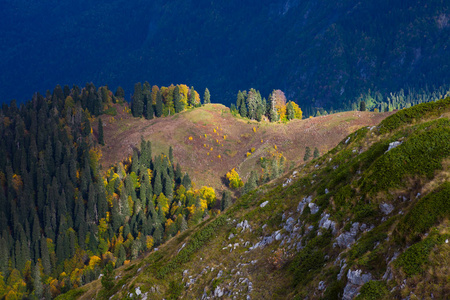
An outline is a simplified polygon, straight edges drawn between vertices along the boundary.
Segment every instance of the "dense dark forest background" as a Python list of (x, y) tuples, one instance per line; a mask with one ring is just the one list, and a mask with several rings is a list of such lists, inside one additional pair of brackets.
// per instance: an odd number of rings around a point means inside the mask
[(350, 0), (322, 1), (277, 0), (273, 1), (149, 1), (43, 1), (7, 0), (0, 3), (0, 55), (0, 98), (3, 103), (15, 98), (20, 102), (30, 98), (35, 91), (43, 93), (57, 84), (80, 85), (93, 81), (96, 85), (108, 84), (113, 90), (120, 85), (124, 87), (126, 100), (132, 95), (134, 83), (147, 80), (153, 84), (167, 86), (175, 82), (189, 82), (201, 91), (208, 87), (214, 100), (228, 105), (235, 102), (237, 90), (256, 88), (265, 96), (275, 89), (284, 90), (287, 98), (299, 104), (307, 116), (318, 109), (348, 109), (363, 95), (379, 93), (385, 99), (391, 92), (429, 90), (449, 83), (448, 71), (450, 34), (450, 4), (443, 0), (390, 1), (384, 0), (375, 2)]

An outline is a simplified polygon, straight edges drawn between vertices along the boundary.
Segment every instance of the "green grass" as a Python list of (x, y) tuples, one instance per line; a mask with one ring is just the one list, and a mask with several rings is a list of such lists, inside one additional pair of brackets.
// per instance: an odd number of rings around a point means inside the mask
[(64, 294), (62, 294), (56, 297), (55, 300), (74, 300), (78, 298), (83, 295), (86, 291), (84, 288), (79, 288), (81, 289), (77, 289), (71, 290), (68, 292)]
[(428, 232), (431, 227), (437, 224), (438, 221), (450, 216), (450, 182), (446, 182), (432, 192), (420, 199), (414, 207), (406, 214), (397, 227), (397, 237), (403, 240), (406, 238), (409, 240), (416, 241), (420, 239), (420, 235)]
[(404, 180), (406, 176), (424, 176), (429, 179), (433, 177), (436, 170), (442, 169), (442, 160), (450, 155), (450, 121), (447, 119), (440, 119), (422, 125), (413, 133), (399, 146), (380, 156), (365, 173), (361, 182), (361, 190), (365, 193), (375, 194), (380, 191), (386, 191), (391, 188), (398, 188), (404, 186)]
[(423, 267), (428, 261), (429, 255), (434, 246), (438, 244), (442, 244), (445, 240), (449, 238), (449, 235), (439, 235), (438, 230), (433, 230), (425, 239), (409, 247), (406, 251), (401, 254), (395, 262), (395, 266), (399, 268), (401, 267), (405, 273), (409, 276), (415, 275), (420, 273), (424, 270)]
[(381, 281), (373, 281), (373, 280), (364, 284), (361, 288), (360, 293), (356, 298), (356, 300), (373, 300), (384, 299), (389, 295), (389, 291), (388, 290), (385, 282)]
[(407, 109), (400, 110), (396, 114), (392, 115), (381, 122), (379, 128), (379, 132), (382, 134), (388, 133), (405, 125), (411, 124), (414, 122), (429, 116), (437, 116), (450, 107), (450, 96), (448, 98), (434, 102), (431, 102), (419, 104)]

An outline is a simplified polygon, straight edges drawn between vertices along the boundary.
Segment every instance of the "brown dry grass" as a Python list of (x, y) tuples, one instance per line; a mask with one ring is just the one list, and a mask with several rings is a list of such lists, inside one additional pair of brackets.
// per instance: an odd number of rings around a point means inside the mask
[[(220, 104), (209, 104), (199, 108), (183, 112), (174, 116), (149, 120), (141, 118), (134, 118), (129, 114), (124, 113), (122, 108), (118, 108), (119, 113), (115, 118), (115, 122), (109, 123), (110, 116), (102, 116), (106, 146), (102, 147), (103, 156), (101, 160), (103, 170), (132, 154), (134, 148), (139, 148), (141, 137), (152, 142), (153, 155), (163, 152), (167, 154), (170, 145), (172, 145), (176, 162), (181, 164), (183, 170), (189, 172), (191, 179), (199, 186), (208, 185), (220, 190), (223, 186), (223, 177), (231, 168), (236, 168), (243, 178), (247, 177), (251, 170), (260, 169), (256, 164), (260, 157), (266, 154), (268, 149), (273, 149), (275, 144), (278, 150), (287, 158), (289, 165), (293, 163), (297, 165), (303, 162), (305, 147), (318, 148), (322, 154), (333, 148), (347, 135), (364, 126), (372, 126), (377, 124), (391, 113), (356, 112), (352, 111), (302, 120), (294, 120), (286, 124), (273, 124), (266, 122), (259, 122), (245, 120), (233, 116), (227, 107)], [(247, 158), (246, 154), (251, 148), (255, 148), (255, 152)]]

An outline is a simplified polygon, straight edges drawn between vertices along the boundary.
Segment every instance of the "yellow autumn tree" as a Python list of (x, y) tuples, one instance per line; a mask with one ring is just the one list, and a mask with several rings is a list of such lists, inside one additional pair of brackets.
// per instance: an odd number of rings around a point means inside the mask
[(156, 100), (157, 92), (159, 91), (159, 87), (155, 85), (153, 86), (152, 87), (152, 93), (151, 91), (152, 103), (155, 104), (156, 104)]
[(234, 167), (231, 171), (226, 174), (226, 178), (228, 179), (230, 188), (235, 189), (242, 187), (244, 184), (242, 180)]
[(295, 118), (298, 119), (302, 119), (302, 111), (300, 107), (293, 101), (291, 101), (293, 107), (295, 112)]
[(204, 186), (200, 189), (200, 194), (202, 199), (205, 199), (208, 206), (210, 206), (214, 204), (216, 200), (216, 196), (215, 191), (212, 187), (208, 187)]
[(146, 246), (147, 250), (153, 249), (152, 248), (154, 244), (154, 240), (152, 236), (146, 236)]
[(161, 192), (157, 199), (157, 205), (160, 206), (164, 213), (167, 214), (169, 210), (169, 201), (167, 197), (162, 193)]

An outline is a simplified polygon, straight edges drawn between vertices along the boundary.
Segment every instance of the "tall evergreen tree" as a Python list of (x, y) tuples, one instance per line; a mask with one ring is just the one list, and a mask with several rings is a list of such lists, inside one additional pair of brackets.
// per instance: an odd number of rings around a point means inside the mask
[(116, 91), (115, 96), (123, 100), (125, 96), (125, 93), (122, 87), (120, 86), (119, 86)]
[(98, 121), (98, 141), (100, 145), (105, 145), (104, 138), (103, 127), (102, 120), (99, 116)]
[(230, 206), (231, 206), (232, 203), (231, 198), (231, 192), (227, 190), (225, 190), (222, 194), (221, 204), (221, 208), (222, 210), (223, 211)]
[(210, 92), (208, 88), (206, 88), (204, 94), (204, 104), (208, 104), (211, 103), (210, 98)]
[(142, 91), (142, 86), (140, 82), (135, 84), (134, 88), (134, 92), (132, 104), (131, 109), (132, 109), (132, 113), (134, 117), (141, 117), (143, 114), (144, 105), (144, 101)]
[(173, 98), (175, 110), (176, 113), (178, 113), (184, 110), (185, 106), (184, 108), (185, 105), (181, 98), (179, 86), (178, 85), (174, 88), (173, 93)]
[(310, 147), (307, 146), (305, 149), (304, 161), (306, 161), (310, 159), (311, 155), (311, 151)]
[(366, 111), (366, 105), (365, 101), (361, 101), (360, 104), (359, 110), (362, 111)]
[(319, 151), (317, 147), (315, 147), (313, 155), (314, 159), (319, 157), (320, 155)]
[(161, 117), (163, 112), (163, 105), (162, 96), (160, 90), (158, 90), (157, 93), (156, 98), (155, 115), (157, 117)]
[(295, 117), (295, 111), (291, 101), (289, 101), (286, 107), (286, 116), (288, 120), (293, 120)]
[(145, 107), (145, 118), (151, 120), (149, 119), (153, 119), (154, 115), (154, 110), (152, 101), (151, 96), (146, 94), (144, 97), (144, 100), (146, 104)]

